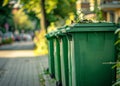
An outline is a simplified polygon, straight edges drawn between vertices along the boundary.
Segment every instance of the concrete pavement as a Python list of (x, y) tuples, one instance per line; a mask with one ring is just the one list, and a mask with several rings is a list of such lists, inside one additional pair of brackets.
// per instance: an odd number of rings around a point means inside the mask
[(49, 75), (44, 73), (45, 69), (47, 69), (48, 65), (47, 56), (40, 56), (38, 57), (34, 57), (22, 58), (24, 57), (20, 58), (0, 58), (0, 86), (55, 86), (55, 80), (52, 80), (49, 76)]
[(45, 74), (45, 71), (48, 67), (48, 57), (46, 56), (34, 56), (33, 50), (33, 46), (34, 46), (32, 42), (30, 43), (31, 42), (26, 43), (22, 42), (23, 43), (15, 43), (11, 45), (7, 45), (0, 47), (0, 86), (55, 86), (55, 80), (50, 78), (48, 74)]
[(33, 50), (3, 50), (5, 51), (0, 51), (0, 58), (4, 57), (5, 58), (15, 58), (18, 57), (16, 58), (21, 57), (34, 57), (35, 55)]

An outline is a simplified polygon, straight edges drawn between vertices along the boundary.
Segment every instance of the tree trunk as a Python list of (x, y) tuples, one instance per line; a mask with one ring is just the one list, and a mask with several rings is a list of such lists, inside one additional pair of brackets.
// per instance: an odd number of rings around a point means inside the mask
[(94, 0), (94, 11), (97, 12), (98, 10), (98, 0)]
[(41, 0), (40, 4), (41, 8), (41, 16), (40, 25), (42, 26), (40, 26), (43, 31), (44, 29), (47, 33), (47, 29), (46, 18), (45, 5), (45, 0)]

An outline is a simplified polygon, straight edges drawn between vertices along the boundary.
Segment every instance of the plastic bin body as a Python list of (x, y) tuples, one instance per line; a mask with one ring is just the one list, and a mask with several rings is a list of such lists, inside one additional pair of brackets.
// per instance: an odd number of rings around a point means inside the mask
[(48, 62), (49, 66), (48, 64), (49, 68), (49, 72), (52, 79), (53, 78), (55, 77), (55, 73), (54, 60), (54, 38), (52, 37), (53, 38), (49, 38), (48, 41), (48, 45), (49, 49), (48, 47), (49, 51), (48, 49), (49, 53), (48, 56), (49, 54), (48, 58)]
[(72, 42), (71, 44), (72, 40), (72, 39), (71, 35), (69, 35), (67, 36), (68, 42), (68, 66), (69, 78), (69, 86), (72, 86), (72, 62), (71, 64), (72, 61), (71, 55), (72, 56), (71, 50), (72, 52), (71, 46)]
[(68, 64), (68, 43), (66, 35), (61, 35), (60, 38), (61, 38), (60, 43), (60, 49), (61, 63), (61, 76), (62, 82), (62, 86), (69, 86), (69, 77)]
[(69, 48), (70, 46), (69, 55), (70, 55), (69, 62), (69, 73), (70, 79), (69, 81), (70, 85), (68, 86), (111, 86), (115, 81), (115, 69), (112, 69), (112, 66), (115, 65), (111, 63), (116, 61), (115, 56), (116, 58), (115, 51), (115, 47), (114, 45), (115, 41), (115, 37), (114, 32), (116, 28), (117, 27), (113, 24), (109, 23), (99, 23), (97, 24), (80, 24), (72, 26), (70, 30), (67, 31), (67, 33), (71, 34), (71, 37), (69, 41)]
[(59, 39), (56, 37), (55, 36), (54, 43), (54, 59), (55, 73), (55, 78), (58, 84), (61, 83), (61, 69), (60, 56), (60, 46)]

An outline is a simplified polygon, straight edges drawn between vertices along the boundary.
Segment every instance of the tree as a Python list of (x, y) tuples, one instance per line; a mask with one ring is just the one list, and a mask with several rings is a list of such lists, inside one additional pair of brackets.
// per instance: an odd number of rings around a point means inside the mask
[(46, 20), (47, 22), (46, 18), (45, 5), (45, 0), (41, 0), (40, 4), (41, 8), (41, 21), (40, 19), (41, 25), (41, 29), (45, 30), (47, 33), (47, 24)]
[(96, 20), (100, 21), (104, 19), (103, 18), (102, 12), (98, 7), (98, 0), (95, 0), (94, 3), (94, 11), (96, 14)]
[[(38, 16), (38, 14), (41, 22), (40, 25), (41, 23), (41, 28), (46, 29), (47, 29), (47, 27), (51, 24), (49, 23), (54, 22), (58, 21), (57, 22), (61, 20), (62, 19), (66, 19), (69, 15), (70, 11), (71, 12), (75, 13), (75, 1), (77, 0), (31, 0), (29, 1), (21, 0), (22, 4), (24, 5), (23, 8), (26, 9), (30, 12), (31, 11), (35, 13), (35, 16)], [(33, 10), (36, 9), (34, 8), (39, 9), (39, 11)], [(37, 4), (40, 3), (39, 5)], [(72, 9), (69, 9), (70, 8)]]
[(22, 10), (24, 9), (21, 9), (19, 10), (15, 13), (14, 14), (13, 19), (14, 17), (14, 22), (16, 26), (16, 30), (22, 31), (22, 30), (26, 31), (27, 30), (33, 30), (35, 26), (34, 27), (34, 22), (30, 20), (31, 19), (27, 16), (29, 15), (26, 15), (24, 11)]
[[(48, 30), (47, 29), (47, 28), (50, 24), (52, 22), (61, 22), (62, 19), (63, 21), (66, 20), (69, 15), (70, 11), (71, 12), (75, 13), (75, 4), (76, 0), (21, 0), (21, 4), (23, 5), (22, 8), (23, 9), (27, 12), (26, 13), (34, 12), (35, 15), (33, 16), (36, 16), (39, 20), (40, 18), (41, 25), (40, 25), (42, 29)], [(8, 1), (10, 0), (6, 0), (4, 1)]]
[(5, 26), (6, 22), (10, 27), (13, 27), (13, 23), (11, 22), (13, 22), (12, 15), (11, 11), (13, 10), (8, 6), (10, 5), (5, 5), (3, 8), (3, 0), (0, 0), (0, 13), (1, 11), (0, 18), (0, 28), (3, 32), (2, 28), (5, 28), (4, 24)]

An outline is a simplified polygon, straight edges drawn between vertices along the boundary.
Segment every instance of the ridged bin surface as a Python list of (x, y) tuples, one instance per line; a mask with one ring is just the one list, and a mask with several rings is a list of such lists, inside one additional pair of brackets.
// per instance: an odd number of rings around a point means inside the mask
[(49, 71), (52, 77), (56, 76), (55, 75), (55, 71), (54, 62), (54, 41), (51, 37), (51, 40), (50, 38), (48, 42), (49, 48), (49, 55), (48, 59), (49, 65)]
[(55, 77), (55, 73), (54, 60), (54, 37), (50, 36), (50, 34), (47, 34), (46, 37), (48, 41), (48, 63), (50, 76), (53, 78)]
[(61, 74), (62, 82), (62, 86), (69, 86), (69, 78), (68, 74), (69, 76), (68, 65), (68, 43), (67, 38), (64, 34), (63, 36), (61, 36), (60, 46), (60, 50), (61, 62)]
[(109, 23), (97, 23), (93, 24), (77, 24), (69, 28), (71, 29), (66, 32), (70, 34), (71, 34), (71, 39), (73, 39), (69, 41), (69, 47), (71, 48), (69, 52), (70, 57), (69, 60), (69, 75), (71, 79), (69, 81), (70, 85), (68, 86), (111, 86), (115, 80), (115, 69), (112, 69), (113, 64), (110, 64), (110, 62), (115, 62), (115, 56), (116, 58), (115, 51), (115, 44), (114, 46), (115, 40), (115, 36), (114, 32), (116, 28), (117, 29), (115, 24)]
[(61, 60), (60, 55), (60, 45), (59, 40), (60, 39), (56, 38), (54, 40), (54, 59), (55, 73), (55, 77), (57, 82), (61, 82), (61, 67), (60, 58)]

